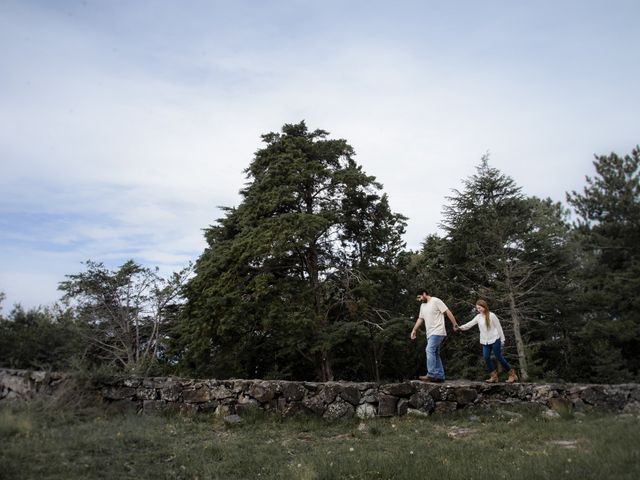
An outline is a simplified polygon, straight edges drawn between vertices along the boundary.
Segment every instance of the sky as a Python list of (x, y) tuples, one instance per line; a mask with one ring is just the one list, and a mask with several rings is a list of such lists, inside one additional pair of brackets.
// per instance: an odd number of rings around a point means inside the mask
[(393, 210), (409, 217), (405, 240), (409, 249), (418, 249), (426, 236), (438, 232), (446, 199), (489, 153), (491, 165), (513, 178), (525, 194), (565, 201), (565, 192), (584, 188), (586, 175), (593, 175), (594, 155), (629, 153), (640, 141), (639, 107), (640, 49), (640, 2), (616, 0), (354, 1), (252, 0), (217, 1), (193, 0), (0, 0), (0, 292), (5, 292), (4, 314), (17, 302), (26, 308), (50, 305), (61, 297), (57, 287), (66, 275), (84, 271), (83, 261), (94, 260), (115, 269), (129, 258), (167, 274), (195, 261), (205, 248), (203, 230), (223, 215), (219, 207), (237, 205), (246, 179), (243, 172), (261, 145), (261, 135), (304, 119), (310, 129), (321, 128), (349, 142), (365, 172), (383, 184)]

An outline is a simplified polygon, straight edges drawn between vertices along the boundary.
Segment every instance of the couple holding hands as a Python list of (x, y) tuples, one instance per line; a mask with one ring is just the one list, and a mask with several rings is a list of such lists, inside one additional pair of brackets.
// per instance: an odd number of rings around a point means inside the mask
[(410, 336), (412, 340), (416, 340), (418, 328), (424, 321), (427, 335), (426, 356), (427, 376), (419, 376), (420, 380), (440, 383), (444, 381), (445, 375), (440, 353), (440, 347), (446, 336), (444, 316), (446, 315), (451, 322), (455, 331), (466, 331), (477, 324), (480, 332), (480, 342), (483, 347), (483, 356), (491, 377), (485, 381), (492, 384), (498, 382), (498, 375), (491, 358), (491, 352), (509, 375), (506, 383), (514, 383), (517, 379), (516, 372), (502, 356), (501, 347), (504, 343), (505, 337), (498, 318), (494, 313), (490, 312), (487, 302), (479, 299), (476, 303), (477, 315), (469, 322), (459, 326), (454, 316), (442, 300), (429, 294), (425, 288), (418, 292), (417, 300), (421, 302), (419, 315), (413, 328)]

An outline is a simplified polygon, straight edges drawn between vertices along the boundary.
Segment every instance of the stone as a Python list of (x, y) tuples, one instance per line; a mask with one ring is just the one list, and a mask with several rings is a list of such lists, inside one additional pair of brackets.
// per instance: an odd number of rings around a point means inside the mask
[(121, 400), (133, 398), (137, 391), (131, 387), (108, 387), (102, 389), (102, 394), (103, 398), (110, 400)]
[(154, 400), (148, 399), (150, 400), (143, 400), (142, 405), (142, 409), (143, 413), (155, 413), (160, 412), (164, 410), (166, 406), (166, 402), (159, 400)]
[(549, 399), (553, 397), (553, 392), (549, 385), (541, 385), (533, 388), (532, 397), (532, 401), (537, 402), (543, 403), (547, 403)]
[(323, 415), (324, 418), (332, 419), (343, 418), (343, 417), (348, 418), (353, 416), (355, 411), (353, 406), (349, 403), (342, 400), (338, 400), (328, 406)]
[(224, 417), (224, 420), (225, 424), (232, 425), (238, 424), (242, 422), (242, 418), (238, 415), (228, 415)]
[(433, 411), (435, 407), (435, 401), (431, 395), (424, 391), (419, 391), (412, 395), (409, 399), (409, 406), (427, 413), (429, 413)]
[(640, 402), (634, 400), (626, 404), (622, 410), (625, 413), (640, 414)]
[(560, 418), (560, 414), (557, 412), (553, 410), (549, 409), (545, 409), (542, 413), (543, 418), (550, 419), (556, 419)]
[(407, 411), (407, 415), (421, 417), (427, 417), (430, 415), (429, 414), (423, 411), (415, 409), (409, 408)]
[(304, 387), (300, 383), (294, 382), (283, 382), (281, 387), (282, 389), (282, 395), (288, 402), (295, 401), (299, 401), (303, 399), (306, 391)]
[(457, 410), (457, 406), (456, 402), (444, 401), (439, 401), (435, 403), (435, 412), (438, 413), (449, 413), (453, 412)]
[(376, 416), (376, 410), (375, 406), (368, 403), (364, 403), (359, 405), (356, 409), (356, 417), (363, 419), (372, 418)]
[(391, 384), (384, 385), (381, 389), (382, 392), (386, 394), (398, 397), (408, 397), (414, 393), (415, 389), (413, 385), (409, 383), (397, 383)]
[(307, 398), (303, 400), (303, 405), (308, 409), (314, 413), (318, 415), (323, 415), (325, 411), (326, 406), (322, 399), (317, 395)]
[(168, 382), (164, 387), (160, 389), (160, 398), (167, 401), (172, 402), (176, 402), (179, 400), (182, 393), (182, 387), (179, 383), (175, 382)]
[(254, 382), (249, 389), (249, 394), (257, 400), (262, 403), (268, 402), (272, 400), (275, 396), (276, 392), (276, 386), (267, 382)]
[(409, 403), (407, 399), (402, 398), (398, 400), (397, 407), (397, 415), (399, 416), (403, 416), (407, 414)]
[(380, 394), (378, 401), (378, 416), (394, 416), (396, 413), (398, 398), (393, 396), (384, 394)]
[(158, 394), (156, 390), (157, 389), (147, 388), (137, 388), (136, 391), (136, 396), (138, 399), (145, 400), (155, 400), (158, 398)]
[(331, 382), (333, 383), (328, 383), (323, 386), (319, 391), (318, 395), (326, 405), (333, 402), (338, 394), (340, 390), (340, 386), (338, 384)]
[(223, 385), (218, 386), (214, 386), (209, 389), (211, 399), (220, 400), (236, 397), (232, 390)]
[(210, 390), (204, 387), (196, 388), (185, 389), (182, 393), (183, 399), (185, 403), (202, 403), (210, 401), (212, 399), (211, 397)]
[(339, 390), (339, 396), (345, 401), (355, 406), (359, 404), (360, 400), (360, 390), (356, 387), (352, 385), (348, 385), (346, 386), (342, 386)]
[(455, 399), (458, 404), (462, 406), (466, 405), (471, 404), (475, 401), (478, 396), (478, 392), (474, 389), (468, 388), (459, 388), (455, 390)]
[(598, 386), (593, 386), (587, 388), (582, 391), (580, 398), (586, 403), (592, 405), (603, 405), (605, 397), (602, 387)]

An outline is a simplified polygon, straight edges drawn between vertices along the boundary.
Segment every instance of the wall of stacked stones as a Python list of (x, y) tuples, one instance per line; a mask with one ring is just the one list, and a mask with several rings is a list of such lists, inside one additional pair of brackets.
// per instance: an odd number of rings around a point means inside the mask
[[(305, 413), (330, 418), (350, 417), (399, 416), (410, 414), (428, 415), (437, 412), (451, 412), (463, 409), (509, 404), (526, 404), (558, 410), (581, 411), (595, 409), (640, 413), (640, 384), (624, 384), (620, 385), (505, 383), (491, 384), (467, 381), (454, 381), (438, 384), (415, 381), (385, 384), (342, 382), (311, 382), (248, 380), (201, 380), (170, 377), (154, 378), (131, 377), (123, 378), (113, 377), (99, 380), (81, 389), (112, 409), (142, 412), (155, 412), (169, 410), (185, 412), (214, 412), (225, 415), (241, 414), (256, 408), (286, 415)], [(0, 369), (0, 403), (12, 400), (26, 400), (44, 397), (54, 397), (71, 388), (81, 388), (72, 376), (63, 373)]]

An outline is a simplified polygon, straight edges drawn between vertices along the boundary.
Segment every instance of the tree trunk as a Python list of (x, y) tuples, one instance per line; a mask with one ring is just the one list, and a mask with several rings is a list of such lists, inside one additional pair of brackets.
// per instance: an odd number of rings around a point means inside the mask
[(510, 289), (509, 294), (509, 300), (511, 313), (511, 317), (516, 345), (520, 368), (520, 375), (523, 380), (528, 380), (528, 364), (526, 352), (521, 330), (521, 320), (517, 309), (514, 294)]

